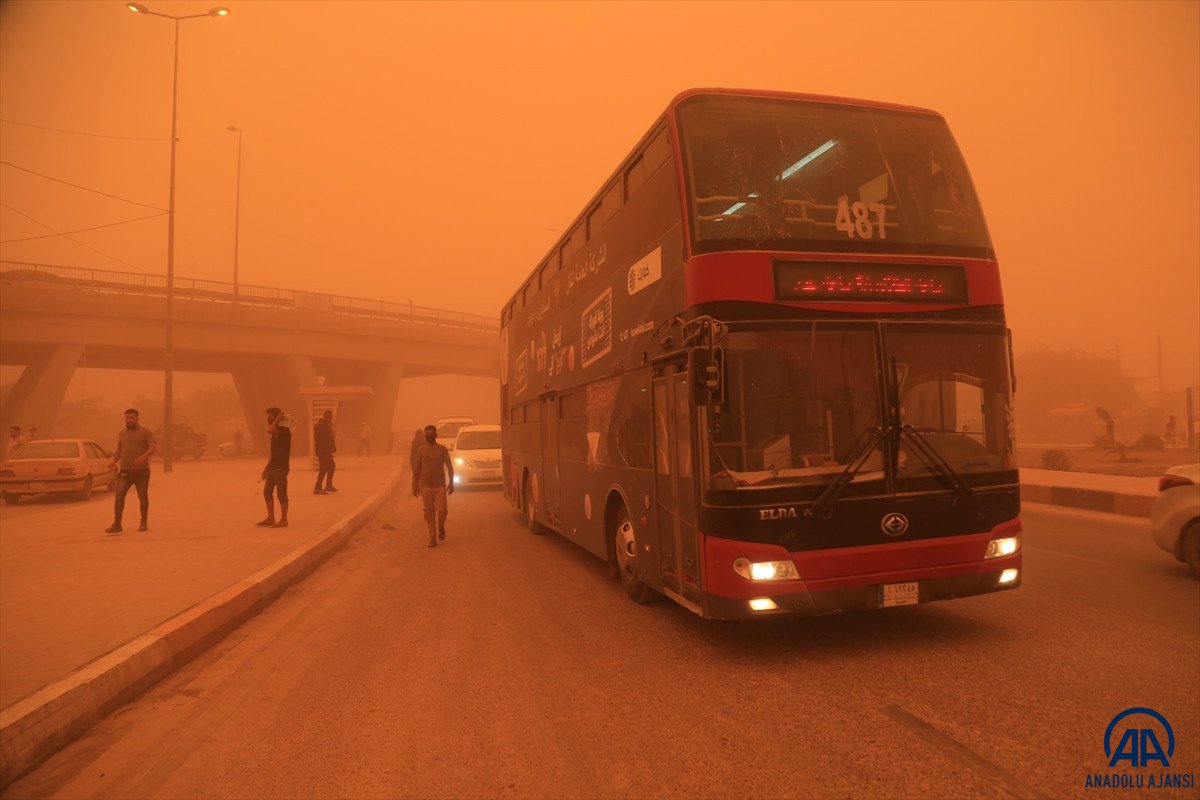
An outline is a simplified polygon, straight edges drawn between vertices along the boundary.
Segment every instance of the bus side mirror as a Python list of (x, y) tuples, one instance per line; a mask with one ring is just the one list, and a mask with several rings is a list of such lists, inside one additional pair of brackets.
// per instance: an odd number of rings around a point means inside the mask
[(723, 401), (723, 350), (718, 347), (709, 349), (698, 349), (693, 351), (692, 364), (692, 381), (694, 402), (699, 405), (721, 405)]

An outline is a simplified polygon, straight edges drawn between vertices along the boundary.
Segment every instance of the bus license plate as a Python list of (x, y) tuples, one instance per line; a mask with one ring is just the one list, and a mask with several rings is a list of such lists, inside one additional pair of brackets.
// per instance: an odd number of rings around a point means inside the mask
[(914, 582), (881, 585), (881, 607), (887, 607), (919, 604), (919, 582)]

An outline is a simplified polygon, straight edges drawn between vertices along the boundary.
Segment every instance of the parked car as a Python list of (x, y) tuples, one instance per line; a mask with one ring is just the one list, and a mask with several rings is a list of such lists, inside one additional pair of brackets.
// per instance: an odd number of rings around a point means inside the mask
[[(191, 425), (181, 424), (174, 424), (173, 455), (177, 459), (189, 456), (197, 460), (201, 459), (207, 448), (207, 435), (195, 432)], [(163, 429), (154, 430), (155, 439), (159, 442), (159, 452), (165, 446), (164, 433)]]
[(449, 416), (437, 419), (434, 424), (437, 429), (438, 442), (449, 449), (453, 449), (454, 442), (460, 430), (467, 426), (474, 425), (475, 421), (473, 417), (467, 416)]
[(5, 503), (14, 504), (22, 497), (45, 493), (70, 493), (80, 500), (87, 500), (95, 487), (114, 488), (116, 480), (116, 471), (109, 468), (110, 455), (97, 443), (87, 439), (38, 439), (23, 444), (0, 465), (0, 489)]
[(1155, 542), (1162, 548), (1180, 560), (1186, 562), (1194, 575), (1200, 579), (1200, 464), (1169, 468), (1159, 481), (1159, 494), (1151, 507), (1151, 525)]
[(468, 425), (458, 430), (455, 445), (451, 452), (455, 475), (454, 480), (456, 486), (490, 484), (499, 486), (502, 480), (501, 465), (501, 428), (497, 425)]

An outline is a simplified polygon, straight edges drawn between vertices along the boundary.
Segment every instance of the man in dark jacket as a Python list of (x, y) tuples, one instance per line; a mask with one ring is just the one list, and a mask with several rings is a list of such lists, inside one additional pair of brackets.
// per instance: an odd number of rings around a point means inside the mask
[(333, 476), (336, 466), (334, 455), (336, 451), (336, 443), (332, 424), (333, 414), (332, 410), (326, 410), (323, 415), (314, 426), (314, 449), (318, 462), (318, 472), (313, 494), (324, 494), (338, 491), (333, 485)]

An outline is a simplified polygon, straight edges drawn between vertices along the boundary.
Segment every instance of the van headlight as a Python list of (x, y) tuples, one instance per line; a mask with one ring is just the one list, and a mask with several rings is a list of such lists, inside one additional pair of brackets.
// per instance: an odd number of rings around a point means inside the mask
[(732, 565), (735, 572), (745, 579), (757, 582), (788, 580), (798, 580), (800, 577), (794, 563), (790, 560), (753, 562), (746, 558), (742, 557), (735, 560)]

